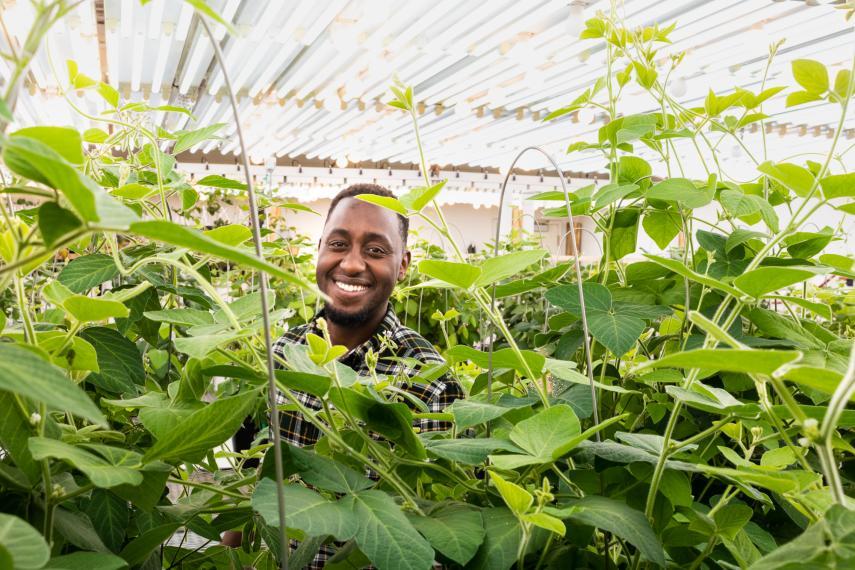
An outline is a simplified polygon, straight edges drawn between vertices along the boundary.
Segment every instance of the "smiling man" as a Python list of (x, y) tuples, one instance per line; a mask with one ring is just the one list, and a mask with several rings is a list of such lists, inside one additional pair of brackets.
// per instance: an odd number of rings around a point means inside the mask
[[(284, 358), (284, 346), (290, 343), (305, 344), (307, 333), (323, 336), (317, 322), (322, 316), (326, 322), (333, 344), (346, 346), (349, 351), (338, 360), (362, 375), (369, 375), (371, 371), (366, 357), (370, 354), (378, 356), (375, 372), (380, 375), (412, 377), (417, 371), (406, 364), (406, 359), (414, 359), (424, 364), (442, 363), (443, 359), (429, 342), (416, 332), (402, 325), (394, 312), (389, 299), (396, 284), (405, 278), (412, 255), (407, 249), (408, 218), (355, 197), (362, 194), (395, 197), (389, 190), (374, 184), (357, 184), (342, 190), (331, 202), (320, 241), (316, 272), (317, 285), (329, 298), (321, 311), (307, 324), (288, 331), (276, 342), (275, 351)], [(405, 383), (401, 387), (425, 403), (431, 412), (439, 412), (464, 394), (459, 384), (447, 374), (429, 384)], [(296, 446), (314, 445), (321, 433), (299, 413), (294, 411), (281, 413), (281, 431), (283, 439)], [(432, 420), (418, 420), (414, 425), (422, 431), (435, 431), (451, 428), (447, 422)], [(320, 410), (323, 402), (310, 394), (297, 392), (301, 402), (311, 409)], [(279, 403), (286, 403), (285, 397), (280, 396)]]

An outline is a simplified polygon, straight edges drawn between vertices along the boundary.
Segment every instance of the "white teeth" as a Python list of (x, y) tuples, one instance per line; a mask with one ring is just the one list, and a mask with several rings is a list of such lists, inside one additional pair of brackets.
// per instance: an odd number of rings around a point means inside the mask
[(359, 285), (350, 284), (341, 282), (335, 282), (338, 287), (345, 291), (352, 292), (357, 292), (365, 290), (367, 287)]

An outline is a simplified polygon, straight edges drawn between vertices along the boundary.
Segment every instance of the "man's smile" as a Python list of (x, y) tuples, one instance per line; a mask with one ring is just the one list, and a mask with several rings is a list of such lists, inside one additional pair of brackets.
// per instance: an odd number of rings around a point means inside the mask
[(367, 285), (352, 283), (342, 282), (344, 281), (333, 280), (333, 282), (337, 288), (345, 292), (350, 293), (359, 293), (363, 292), (369, 288)]

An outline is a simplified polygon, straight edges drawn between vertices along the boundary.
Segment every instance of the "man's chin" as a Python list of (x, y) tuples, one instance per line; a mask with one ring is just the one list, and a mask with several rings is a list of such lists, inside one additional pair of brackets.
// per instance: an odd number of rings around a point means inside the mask
[(355, 310), (343, 310), (338, 308), (331, 304), (327, 303), (324, 310), (324, 315), (327, 320), (339, 326), (344, 326), (351, 327), (363, 325), (369, 321), (371, 315), (371, 311), (367, 309)]

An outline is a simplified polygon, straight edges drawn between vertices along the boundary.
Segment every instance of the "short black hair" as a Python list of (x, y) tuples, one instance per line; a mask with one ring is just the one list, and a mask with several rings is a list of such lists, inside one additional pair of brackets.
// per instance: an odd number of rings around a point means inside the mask
[[(396, 198), (394, 194), (386, 188), (376, 184), (363, 183), (352, 185), (340, 191), (332, 200), (328, 209), (327, 220), (340, 201), (346, 198), (352, 198), (364, 194), (368, 194), (385, 197)], [(409, 218), (396, 212), (398, 218), (400, 235), (405, 249), (407, 243), (409, 227)]]

